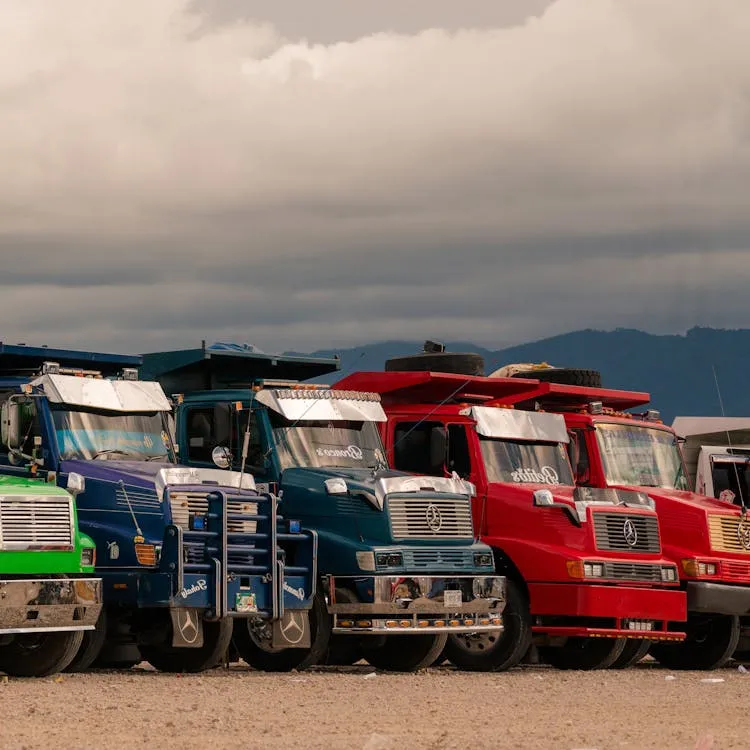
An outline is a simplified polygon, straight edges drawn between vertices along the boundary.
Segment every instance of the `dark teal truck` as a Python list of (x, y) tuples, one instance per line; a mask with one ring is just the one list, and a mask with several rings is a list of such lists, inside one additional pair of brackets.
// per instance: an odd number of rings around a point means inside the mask
[[(176, 431), (180, 462), (193, 467), (219, 467), (252, 473), (259, 489), (280, 495), (287, 514), (318, 534), (318, 606), (312, 631), (332, 634), (328, 663), (350, 663), (362, 657), (378, 668), (402, 671), (418, 669), (436, 662), (450, 633), (485, 632), (500, 637), (505, 599), (505, 578), (495, 575), (491, 549), (476, 539), (471, 512), (472, 485), (456, 476), (449, 478), (411, 476), (388, 468), (377, 425), (386, 419), (377, 394), (338, 391), (290, 380), (288, 376), (307, 378), (336, 371), (339, 361), (279, 356), (204, 344), (200, 349), (144, 354), (144, 375), (158, 380), (176, 401)], [(285, 659), (257, 628), (235, 628), (235, 637), (271, 670)]]

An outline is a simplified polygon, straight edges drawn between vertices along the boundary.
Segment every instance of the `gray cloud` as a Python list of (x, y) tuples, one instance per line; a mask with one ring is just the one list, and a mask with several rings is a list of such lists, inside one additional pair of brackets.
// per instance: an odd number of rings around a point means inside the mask
[(744, 0), (661, 0), (572, 0), (507, 4), (498, 16), (475, 4), (415, 3), (401, 15), (337, 13), (334, 0), (316, 4), (317, 16), (294, 20), (283, 3), (263, 17), (258, 3), (222, 2), (74, 0), (64, 6), (31, 0), (0, 6), (0, 25), (16, 29), (0, 50), (0, 258), (4, 339), (138, 351), (220, 338), (253, 342), (267, 349), (308, 349), (388, 338), (434, 336), (501, 345), (581, 327), (633, 326), (664, 333), (695, 325), (750, 326), (747, 196), (750, 185), (750, 72), (746, 52), (750, 12)]

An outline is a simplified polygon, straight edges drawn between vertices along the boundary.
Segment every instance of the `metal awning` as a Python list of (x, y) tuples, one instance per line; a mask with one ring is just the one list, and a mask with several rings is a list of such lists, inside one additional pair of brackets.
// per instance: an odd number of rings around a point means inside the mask
[(569, 437), (563, 416), (557, 414), (530, 412), (491, 407), (474, 406), (467, 410), (476, 422), (476, 429), (479, 434), (488, 437), (501, 439), (559, 443), (569, 443)]
[(388, 421), (377, 394), (333, 390), (317, 390), (263, 389), (256, 394), (256, 401), (279, 413), (290, 421), (339, 421), (343, 420), (377, 422)]

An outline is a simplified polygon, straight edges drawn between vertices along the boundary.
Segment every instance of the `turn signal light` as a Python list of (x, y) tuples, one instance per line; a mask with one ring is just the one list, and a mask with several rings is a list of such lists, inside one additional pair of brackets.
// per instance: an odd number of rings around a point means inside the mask
[(137, 543), (134, 545), (137, 562), (141, 565), (149, 567), (155, 567), (157, 564), (157, 557), (156, 546), (151, 544)]
[(681, 560), (682, 568), (687, 575), (696, 577), (703, 576), (712, 576), (717, 574), (717, 566), (715, 563), (699, 561), (698, 559), (691, 558)]

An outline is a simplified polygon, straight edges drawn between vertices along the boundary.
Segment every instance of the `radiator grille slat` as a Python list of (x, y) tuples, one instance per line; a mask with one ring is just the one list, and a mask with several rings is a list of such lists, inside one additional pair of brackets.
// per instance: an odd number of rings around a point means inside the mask
[(460, 539), (473, 538), (473, 526), (470, 499), (465, 497), (450, 497), (416, 498), (405, 496), (388, 496), (388, 508), (393, 538)]
[[(176, 491), (169, 494), (173, 523), (185, 529), (189, 529), (189, 520), (190, 514), (205, 515), (208, 511), (208, 501), (207, 496), (211, 493), (191, 492), (184, 492)], [(245, 500), (228, 499), (228, 513), (234, 512), (257, 515), (258, 511), (258, 503)], [(233, 533), (256, 533), (257, 527), (257, 520), (242, 521), (230, 520), (228, 524), (228, 532)]]
[(473, 553), (469, 550), (403, 550), (404, 564), (407, 571), (434, 571), (442, 569), (465, 569), (473, 564)]
[(661, 551), (658, 520), (655, 516), (619, 513), (594, 512), (592, 515), (596, 547), (600, 550), (607, 550), (623, 552), (657, 553)]
[(73, 535), (73, 510), (72, 501), (67, 496), (0, 496), (0, 548), (7, 549), (11, 547), (60, 546), (72, 548), (74, 542)]
[(750, 554), (750, 520), (742, 521), (739, 516), (712, 514), (709, 518), (709, 532), (711, 548), (716, 551), (744, 554)]
[(604, 564), (605, 578), (622, 580), (662, 582), (661, 566), (653, 564), (629, 563), (613, 562)]

